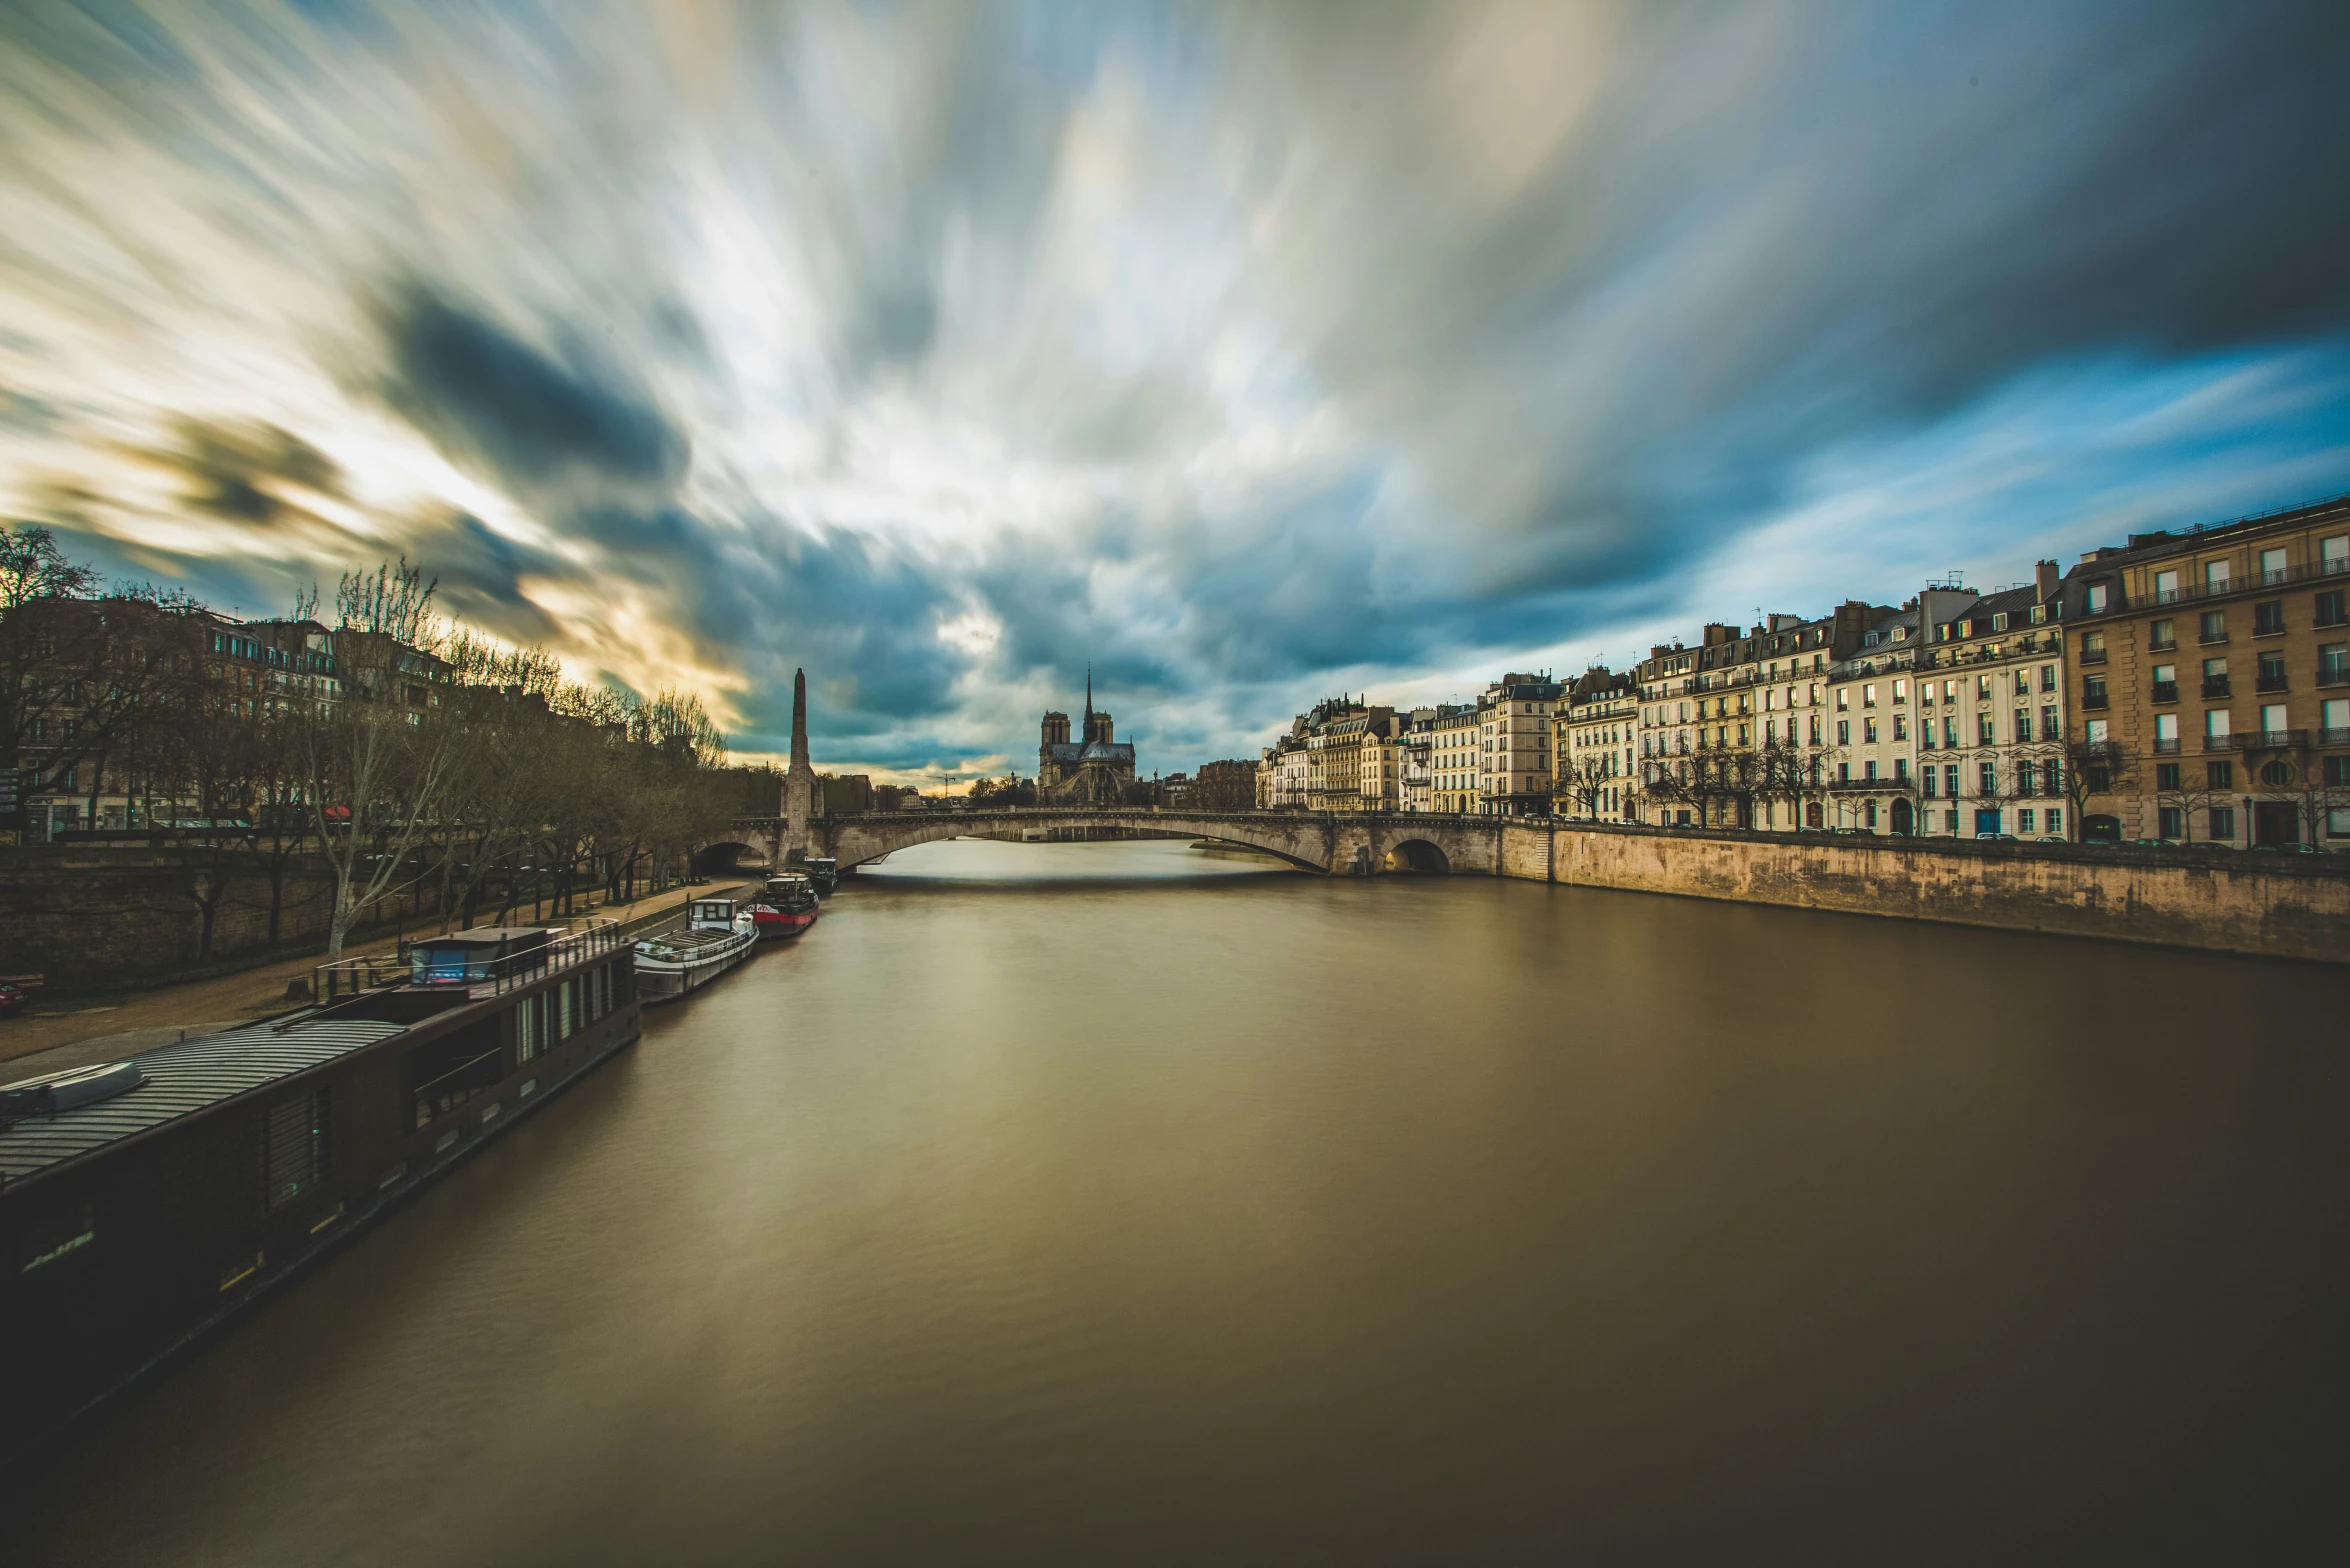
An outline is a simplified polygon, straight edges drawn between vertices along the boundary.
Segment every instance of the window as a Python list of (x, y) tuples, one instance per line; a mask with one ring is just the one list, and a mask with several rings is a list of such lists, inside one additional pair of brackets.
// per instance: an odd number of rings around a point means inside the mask
[(1983, 761), (1978, 766), (1978, 792), (1985, 796), (1995, 796), (1998, 792), (1996, 765), (1990, 761)]
[(1872, 781), (1877, 778), (1877, 762), (1873, 758), (1867, 760), (1864, 764), (1864, 778)]
[(2341, 744), (2350, 740), (2350, 699), (2328, 699), (2320, 704), (2321, 727), (2324, 732), (2323, 744)]
[(2264, 704), (2260, 709), (2261, 729), (2267, 735), (2281, 735), (2289, 728), (2286, 704)]
[(2327, 825), (2326, 829), (2328, 837), (2350, 837), (2350, 808), (2330, 807), (2327, 812)]
[(1958, 764), (1947, 764), (1944, 769), (1944, 778), (1946, 794), (1954, 800), (1960, 796), (1960, 770)]
[(2022, 834), (2029, 834), (2035, 831), (2035, 812), (2033, 808), (2021, 808), (2018, 813), (2018, 831)]
[(2350, 570), (2350, 534), (2324, 539), (2321, 543), (2320, 555), (2322, 571), (2328, 574)]
[(2081, 642), (2081, 661), (2088, 664), (2104, 663), (2107, 657), (2105, 638), (2103, 632), (2088, 632), (2083, 634)]
[(1907, 701), (1908, 691), (1908, 684), (1906, 679), (1897, 679), (1892, 684), (1892, 700), (1897, 704), (1902, 704)]
[(1998, 632), (2005, 632), (2008, 628), (2009, 618), (2006, 613), (2002, 612), (1993, 615), (1993, 631)]
[[(2039, 670), (2039, 690), (2044, 693), (2054, 693), (2057, 689), (2057, 678), (2056, 665), (2042, 665)], [(2018, 691), (2020, 695), (2024, 689), (2019, 681)]]
[(2329, 787), (2350, 786), (2350, 757), (2331, 756), (2324, 759), (2323, 777)]
[(1909, 776), (1909, 769), (1908, 758), (1895, 758), (1894, 763), (1894, 777), (1898, 780), (1906, 780)]
[(1848, 745), (1850, 740), (1850, 722), (1846, 720), (1837, 720), (1836, 725), (1836, 733), (1838, 746)]
[(2206, 763), (2206, 787), (2215, 790), (2225, 790), (2233, 787), (2233, 761), (2219, 760)]
[(2205, 710), (2205, 734), (2207, 743), (2214, 741), (2225, 742), (2231, 734), (2231, 711), (2225, 708)]
[(2175, 624), (2171, 619), (2165, 618), (2151, 622), (2149, 628), (2149, 647), (2155, 650), (2169, 649), (2175, 646)]
[(2021, 759), (2016, 764), (2016, 794), (2021, 795), (2031, 795), (2034, 791), (2036, 769), (2033, 760)]
[(1864, 743), (1873, 744), (1879, 740), (1878, 723), (1876, 717), (1865, 717), (1863, 721), (1864, 731)]
[(2176, 792), (2182, 789), (2182, 765), (2177, 763), (2163, 763), (2156, 766), (2156, 786), (2159, 792)]
[(1927, 799), (1937, 798), (1937, 770), (1929, 766), (1922, 770), (1920, 776), (1922, 796)]
[(2108, 606), (2108, 584), (2103, 581), (2087, 584), (2084, 592), (2085, 612), (2092, 615), (2104, 613)]
[(2313, 604), (2315, 625), (2319, 627), (2341, 626), (2350, 620), (2350, 614), (2346, 614), (2345, 592), (2338, 589), (2316, 595)]
[(2061, 808), (2050, 808), (2045, 815), (2045, 827), (2048, 835), (2061, 837), (2064, 831), (2063, 822), (2063, 812)]
[(2288, 574), (2286, 549), (2272, 548), (2260, 551), (2260, 580), (2263, 586), (2285, 582)]
[(2207, 834), (2210, 839), (2223, 842), (2232, 840), (2235, 835), (2235, 813), (2233, 807), (2214, 807), (2209, 809)]
[(1893, 716), (1893, 739), (1898, 742), (1908, 739), (1908, 715), (1904, 712), (1897, 711)]
[(2254, 605), (2255, 621), (2254, 632), (2256, 636), (2270, 636), (2282, 634), (2285, 629), (2282, 600), (2261, 602)]
[(2179, 573), (2175, 568), (2156, 572), (2154, 582), (2154, 599), (2157, 604), (2175, 603), (2179, 596)]
[(2263, 692), (2280, 692), (2287, 689), (2287, 677), (2285, 656), (2282, 651), (2263, 652), (2257, 657), (2256, 690)]
[(2184, 837), (2184, 825), (2185, 813), (2182, 808), (2173, 806), (2158, 807), (2158, 836), (2166, 840), (2176, 840)]
[(2231, 694), (2227, 660), (2223, 658), (2207, 659), (2202, 662), (2202, 695), (2207, 698), (2227, 697)]
[(2317, 661), (2317, 681), (2322, 687), (2350, 683), (2350, 643), (2332, 643), (2319, 645)]
[(1987, 674), (1982, 674), (1977, 677), (1975, 694), (1978, 701), (1989, 701), (1992, 696), (1992, 678)]
[(2109, 743), (2109, 722), (2102, 719), (2096, 719), (2085, 722), (2085, 736), (2088, 743), (2093, 746), (2101, 746)]
[(2231, 563), (2225, 558), (2204, 563), (2202, 568), (2205, 588), (2207, 592), (2217, 593), (2226, 591), (2230, 587), (2231, 573)]
[(2155, 749), (2158, 754), (2167, 752), (2174, 753), (2179, 750), (2179, 734), (2178, 715), (2174, 712), (2155, 714)]
[(2086, 676), (2083, 683), (2083, 707), (2090, 709), (2105, 709), (2110, 705), (2106, 678), (2102, 676)]
[(2260, 769), (2259, 776), (2262, 783), (2269, 788), (2282, 788), (2291, 782), (2292, 772), (2290, 766), (2280, 760), (2268, 762)]
[(1848, 711), (1850, 691), (1848, 687), (1839, 687), (1835, 693), (1835, 709), (1840, 712)]
[(2209, 611), (2201, 614), (2199, 636), (2203, 643), (2221, 643), (2227, 640), (2225, 613), (2218, 611)]
[(1986, 709), (1978, 714), (1978, 744), (1989, 745), (1995, 742), (1993, 713)]

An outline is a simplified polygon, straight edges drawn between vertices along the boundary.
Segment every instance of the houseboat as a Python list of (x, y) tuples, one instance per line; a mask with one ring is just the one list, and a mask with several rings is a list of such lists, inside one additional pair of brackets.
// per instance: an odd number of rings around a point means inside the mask
[(635, 944), (635, 971), (639, 996), (647, 1005), (674, 1000), (718, 977), (750, 954), (759, 936), (752, 912), (725, 898), (693, 900), (685, 927), (641, 940)]
[(764, 939), (795, 939), (817, 921), (820, 909), (815, 885), (807, 875), (784, 873), (767, 879), (760, 894), (747, 906), (759, 936)]
[(564, 929), (502, 928), (414, 941), (396, 960), (355, 960), (318, 969), (314, 1004), (272, 1020), (0, 1088), (0, 1323), (39, 1353), (19, 1356), (8, 1380), (9, 1421), (0, 1424), (0, 1465), (37, 1453), (59, 1427), (192, 1345), (639, 1036), (632, 950), (610, 921)]
[(803, 869), (813, 884), (819, 897), (828, 897), (837, 890), (840, 875), (836, 860), (829, 857), (809, 857), (803, 863)]

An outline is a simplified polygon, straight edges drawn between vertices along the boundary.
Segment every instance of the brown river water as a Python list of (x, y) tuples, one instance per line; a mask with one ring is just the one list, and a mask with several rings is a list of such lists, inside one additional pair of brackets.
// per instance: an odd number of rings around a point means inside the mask
[(0, 1529), (9, 1563), (416, 1564), (2342, 1561), (2350, 1376), (2350, 972), (1477, 878), (1314, 879), (1165, 843), (1033, 846), (964, 842), (904, 853), (843, 889), (811, 935), (646, 1021), (644, 1041), (77, 1439)]

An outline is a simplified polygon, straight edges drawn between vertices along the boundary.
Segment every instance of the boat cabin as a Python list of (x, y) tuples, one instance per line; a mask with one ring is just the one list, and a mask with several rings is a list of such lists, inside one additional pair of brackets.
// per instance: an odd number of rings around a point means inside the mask
[(700, 930), (729, 931), (733, 929), (736, 907), (735, 900), (723, 898), (693, 900), (687, 929)]
[(416, 941), (410, 948), (411, 985), (471, 985), (503, 976), (528, 964), (514, 962), (530, 954), (530, 963), (543, 959), (551, 932), (543, 927), (482, 927)]

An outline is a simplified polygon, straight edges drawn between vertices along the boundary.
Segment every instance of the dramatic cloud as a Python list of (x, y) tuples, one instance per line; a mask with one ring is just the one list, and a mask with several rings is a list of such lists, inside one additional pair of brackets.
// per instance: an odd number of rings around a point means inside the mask
[(111, 564), (262, 611), (345, 566), (404, 551), (439, 571), (450, 606), (502, 635), (552, 646), (583, 676), (703, 688), (748, 752), (781, 748), (792, 668), (810, 667), (821, 760), (917, 773), (1027, 754), (1039, 709), (1073, 702), (1086, 662), (1152, 768), (1247, 752), (1305, 700), (1341, 688), (1423, 699), (1464, 692), (1500, 668), (1625, 655), (1700, 621), (1903, 593), (1953, 567), (1994, 582), (2120, 534), (2350, 487), (2350, 203), (2338, 190), (2350, 157), (2350, 15), (2337, 6), (1704, 7), (1540, 4), (1145, 7), (574, 3), (20, 7), (0, 34), (0, 497)]

